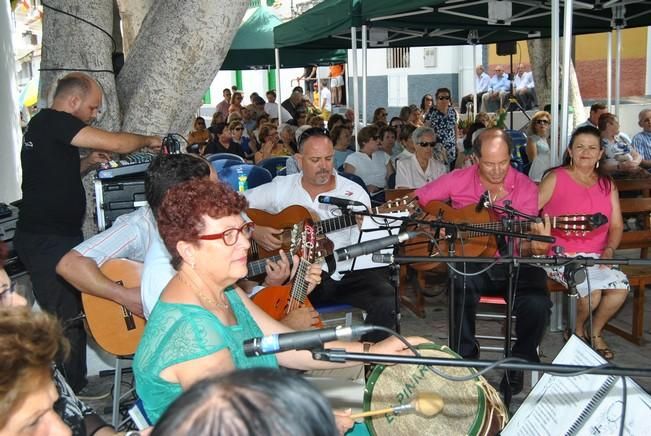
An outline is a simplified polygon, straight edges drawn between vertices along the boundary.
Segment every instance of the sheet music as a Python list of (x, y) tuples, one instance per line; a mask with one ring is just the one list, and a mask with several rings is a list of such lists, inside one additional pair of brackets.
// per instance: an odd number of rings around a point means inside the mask
[[(360, 242), (372, 240), (387, 236), (397, 235), (403, 222), (399, 220), (388, 220), (366, 216), (363, 220), (360, 236)], [(355, 259), (353, 264), (350, 270), (356, 270), (374, 268), (388, 266), (384, 263), (377, 263), (372, 261), (372, 254), (360, 256)], [(400, 211), (402, 212), (383, 213), (384, 216), (399, 217), (406, 217), (410, 214), (406, 211)], [(393, 246), (379, 251), (384, 254), (389, 254), (393, 253)]]
[[(585, 375), (570, 377), (562, 377), (544, 374), (502, 432), (504, 436), (523, 435), (546, 435), (553, 436), (566, 434), (589, 435), (602, 435), (618, 434), (621, 417), (622, 389), (623, 385), (620, 377), (600, 375)], [(651, 416), (651, 402), (649, 396), (631, 379), (627, 378), (626, 434), (637, 435), (647, 433), (649, 416)], [(554, 363), (593, 366), (604, 364), (606, 361), (576, 336), (572, 336), (554, 360)], [(576, 432), (570, 430), (583, 413), (586, 419)], [(587, 406), (595, 398), (595, 408), (591, 412)]]

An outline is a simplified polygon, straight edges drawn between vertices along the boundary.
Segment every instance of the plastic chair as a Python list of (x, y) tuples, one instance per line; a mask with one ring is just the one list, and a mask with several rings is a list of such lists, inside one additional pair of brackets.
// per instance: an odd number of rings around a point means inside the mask
[(241, 162), (241, 163), (245, 163), (245, 159), (238, 155), (231, 153), (215, 153), (217, 154), (206, 155), (205, 158), (210, 162), (212, 162), (223, 159), (235, 160)]
[(274, 178), (278, 175), (284, 175), (283, 172), (287, 166), (287, 162), (290, 157), (288, 156), (275, 156), (263, 160), (256, 164), (258, 166), (267, 169), (271, 174)]
[(267, 169), (251, 164), (239, 164), (225, 167), (220, 171), (218, 171), (218, 178), (229, 185), (236, 191), (242, 192), (248, 189), (251, 189), (269, 182), (273, 179), (272, 175)]
[(519, 171), (527, 175), (531, 164), (526, 153), (527, 139), (527, 135), (518, 130), (506, 130), (506, 132), (511, 137), (513, 145), (513, 153), (511, 157), (511, 165)]
[(235, 165), (240, 165), (243, 163), (239, 160), (229, 159), (221, 159), (217, 160), (214, 160), (210, 162), (213, 167), (218, 174), (223, 168)]

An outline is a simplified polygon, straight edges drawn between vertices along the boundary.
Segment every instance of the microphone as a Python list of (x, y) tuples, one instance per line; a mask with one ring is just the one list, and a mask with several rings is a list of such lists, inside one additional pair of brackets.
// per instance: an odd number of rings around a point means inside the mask
[(475, 212), (479, 212), (485, 208), (486, 206), (487, 208), (487, 203), (490, 204), (490, 200), (489, 193), (488, 191), (485, 191), (481, 196), (475, 208)]
[(329, 196), (321, 195), (318, 199), (319, 203), (326, 204), (334, 205), (339, 207), (343, 207), (360, 206), (366, 207), (362, 202), (354, 200), (350, 200), (348, 199)]
[(375, 325), (356, 325), (358, 326), (328, 328), (269, 335), (267, 336), (249, 339), (243, 342), (243, 349), (246, 356), (250, 357), (276, 353), (291, 350), (311, 350), (316, 349), (326, 343), (336, 340), (348, 341), (357, 340), (363, 335), (377, 329)]
[(376, 263), (386, 263), (388, 264), (393, 263), (394, 259), (394, 255), (393, 254), (373, 253), (372, 256), (372, 261)]
[(388, 236), (364, 242), (338, 249), (334, 251), (334, 256), (337, 261), (341, 261), (373, 253), (389, 246), (404, 242), (417, 236), (418, 232), (409, 231), (394, 235)]

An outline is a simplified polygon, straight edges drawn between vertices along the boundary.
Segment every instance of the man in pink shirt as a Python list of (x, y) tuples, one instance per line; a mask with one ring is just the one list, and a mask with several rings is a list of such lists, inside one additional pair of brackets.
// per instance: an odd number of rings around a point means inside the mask
[[(486, 192), (492, 204), (503, 206), (505, 201), (510, 201), (513, 208), (530, 215), (538, 215), (538, 193), (536, 185), (525, 175), (512, 168), (510, 164), (512, 145), (510, 137), (501, 129), (488, 129), (481, 133), (472, 146), (478, 161), (470, 167), (454, 171), (442, 176), (414, 192), (422, 206), (434, 200), (451, 202), (452, 207), (459, 208), (477, 204)], [(546, 284), (546, 274), (543, 269), (522, 264), (516, 274), (517, 278), (513, 311), (517, 319), (515, 335), (518, 339), (513, 346), (511, 355), (535, 362), (539, 361), (537, 350), (548, 322), (551, 305)], [(455, 279), (455, 323), (458, 342), (451, 347), (465, 358), (478, 358), (479, 350), (475, 337), (475, 326), (476, 308), (481, 295), (500, 295), (505, 297), (508, 289), (508, 265), (499, 264), (478, 275), (470, 276), (457, 275)], [(521, 255), (545, 254), (548, 244), (516, 240)], [(510, 383), (512, 392), (517, 395), (523, 388), (523, 371), (508, 371), (508, 376), (502, 380), (502, 390), (505, 391), (505, 383)], [(458, 270), (473, 273), (486, 268), (486, 264), (470, 263), (456, 266)], [(545, 224), (533, 225), (533, 232), (550, 235), (549, 220), (545, 219)]]

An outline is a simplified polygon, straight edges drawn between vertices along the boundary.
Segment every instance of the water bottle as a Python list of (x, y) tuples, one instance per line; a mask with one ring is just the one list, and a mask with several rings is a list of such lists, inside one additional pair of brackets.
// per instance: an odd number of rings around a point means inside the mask
[(246, 191), (248, 187), (247, 180), (248, 179), (247, 175), (242, 167), (238, 167), (237, 169), (238, 183), (238, 192), (242, 192)]

